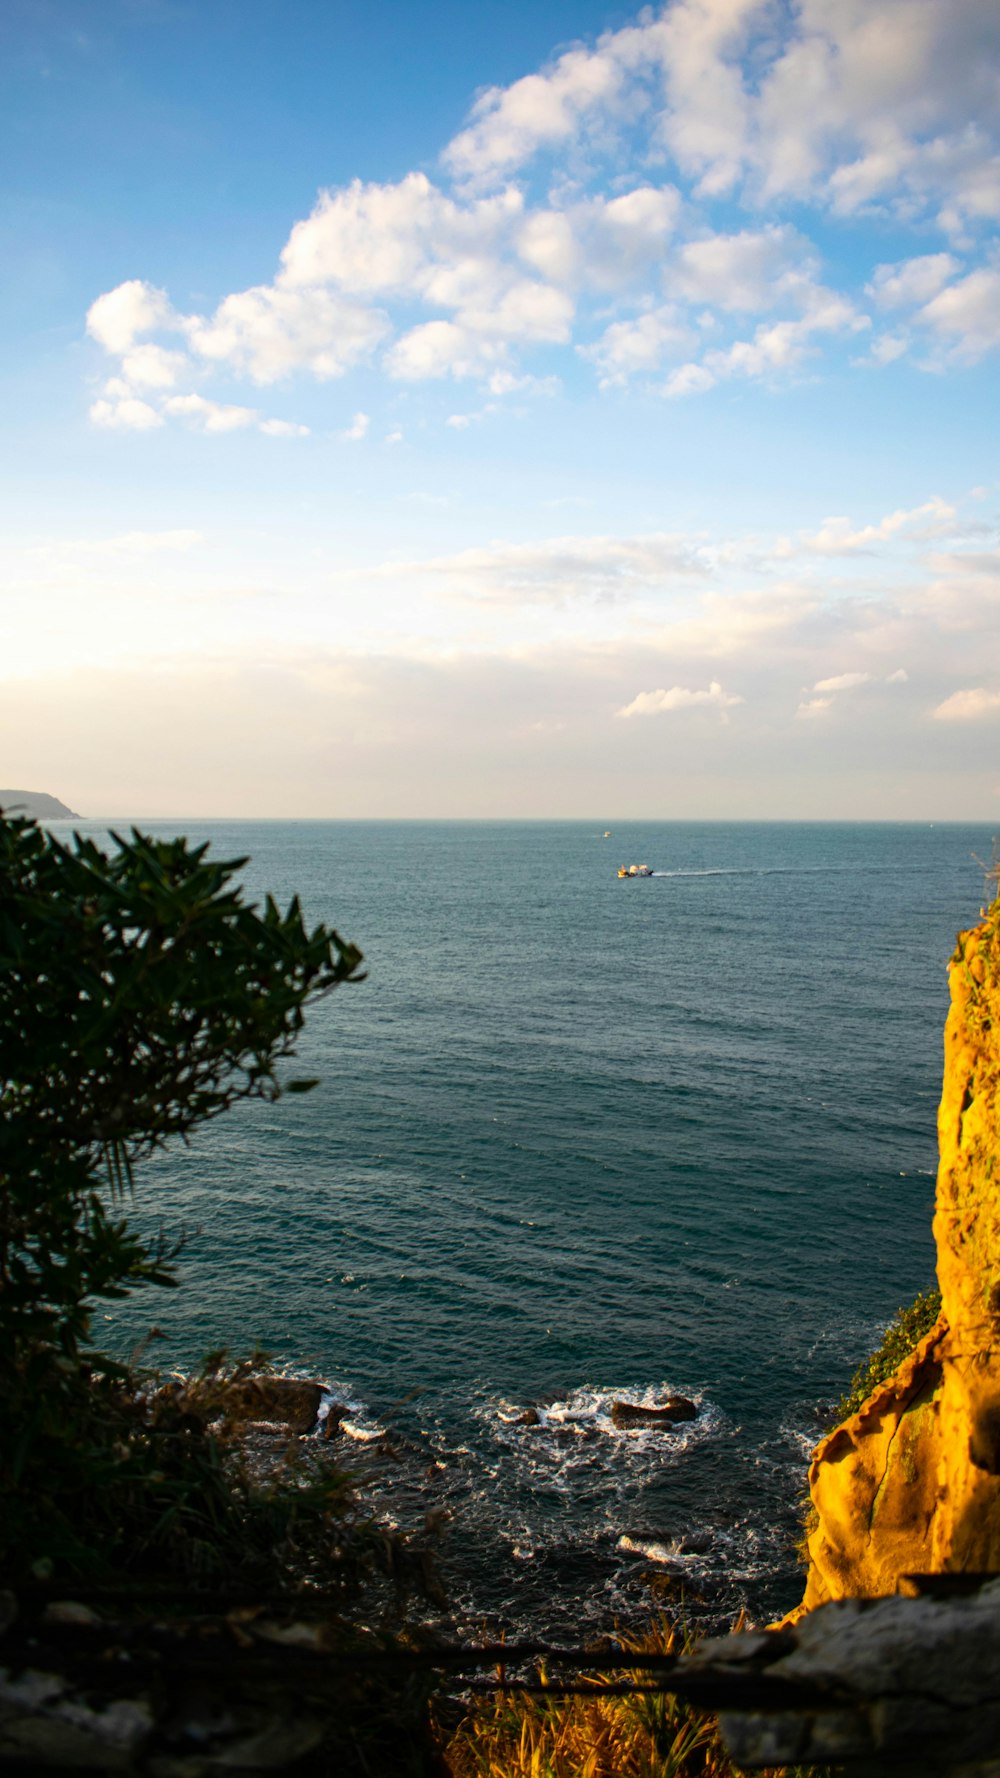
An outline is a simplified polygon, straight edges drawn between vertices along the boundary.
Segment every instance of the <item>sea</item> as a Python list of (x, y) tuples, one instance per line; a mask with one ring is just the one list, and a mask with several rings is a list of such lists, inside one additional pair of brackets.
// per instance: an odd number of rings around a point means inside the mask
[[(301, 898), (308, 923), (327, 922), (363, 949), (368, 977), (313, 1004), (292, 1071), (320, 1077), (314, 1093), (239, 1106), (139, 1169), (135, 1214), (145, 1229), (183, 1238), (179, 1287), (100, 1305), (95, 1324), (113, 1350), (131, 1351), (156, 1324), (146, 1360), (186, 1370), (220, 1345), (241, 1356), (259, 1342), (291, 1374), (321, 1378), (347, 1410), (341, 1448), (366, 1476), (374, 1516), (404, 1531), (435, 1523), (450, 1624), (463, 1631), (581, 1639), (667, 1611), (694, 1623), (764, 1622), (797, 1602), (803, 1581), (796, 1550), (808, 1457), (854, 1372), (896, 1310), (933, 1282), (932, 1212), (948, 963), (958, 929), (977, 921), (993, 842), (989, 826), (818, 823), (297, 821), (142, 822), (155, 835), (182, 831), (239, 867), (248, 897)], [(698, 1416), (671, 1429), (617, 1427), (614, 1402), (654, 1405), (676, 1392), (692, 1399)], [(648, 862), (651, 877), (620, 881), (618, 865)]]

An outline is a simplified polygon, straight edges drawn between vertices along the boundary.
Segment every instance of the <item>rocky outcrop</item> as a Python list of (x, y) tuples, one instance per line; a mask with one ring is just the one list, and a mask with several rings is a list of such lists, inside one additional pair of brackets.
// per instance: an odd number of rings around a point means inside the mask
[(720, 1727), (732, 1757), (741, 1770), (831, 1761), (838, 1770), (910, 1778), (995, 1778), (1000, 1770), (1000, 1704), (995, 1677), (1000, 1669), (1000, 1580), (994, 1580), (964, 1597), (927, 1597), (829, 1602), (792, 1629), (706, 1640), (670, 1677), (671, 1688), (711, 1700), (720, 1707)]
[(912, 1572), (1000, 1571), (1000, 1020), (1000, 898), (979, 927), (960, 935), (950, 969), (951, 1006), (945, 1029), (944, 1083), (938, 1119), (940, 1156), (934, 1224), (942, 1311), (938, 1322), (896, 1373), (816, 1449), (808, 1478), (815, 1519), (808, 1537), (809, 1573), (801, 1613), (828, 1600), (893, 1593), (902, 1575)]

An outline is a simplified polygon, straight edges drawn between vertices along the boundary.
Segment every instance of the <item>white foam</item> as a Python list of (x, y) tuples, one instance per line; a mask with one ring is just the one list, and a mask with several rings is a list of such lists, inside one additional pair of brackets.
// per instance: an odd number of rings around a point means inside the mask
[(340, 1429), (345, 1435), (359, 1443), (366, 1443), (373, 1442), (386, 1436), (386, 1429), (378, 1426), (360, 1424), (355, 1420), (343, 1419), (340, 1424)]
[(653, 1561), (665, 1564), (678, 1565), (704, 1559), (694, 1557), (691, 1552), (685, 1552), (675, 1544), (653, 1539), (635, 1538), (625, 1534), (618, 1538), (617, 1547), (627, 1553), (641, 1556)]

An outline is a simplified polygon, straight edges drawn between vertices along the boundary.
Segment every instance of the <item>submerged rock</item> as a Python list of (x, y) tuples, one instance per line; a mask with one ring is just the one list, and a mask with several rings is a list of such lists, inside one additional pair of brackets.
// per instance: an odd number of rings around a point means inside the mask
[(817, 1447), (808, 1476), (815, 1520), (808, 1537), (809, 1573), (800, 1614), (828, 1600), (894, 1593), (901, 1577), (912, 1572), (1000, 1571), (1000, 1053), (1000, 898), (981, 926), (961, 934), (950, 967), (951, 1006), (945, 1029), (944, 1081), (938, 1120), (940, 1156), (934, 1221), (942, 1311), (937, 1323), (887, 1382)]

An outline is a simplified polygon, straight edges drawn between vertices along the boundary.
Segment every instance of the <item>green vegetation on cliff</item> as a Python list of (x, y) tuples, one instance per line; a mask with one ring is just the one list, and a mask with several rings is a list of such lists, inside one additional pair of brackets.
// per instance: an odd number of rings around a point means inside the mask
[(832, 1425), (837, 1425), (855, 1413), (879, 1385), (887, 1381), (935, 1324), (941, 1311), (941, 1292), (936, 1288), (929, 1288), (917, 1295), (912, 1304), (900, 1308), (886, 1329), (878, 1347), (855, 1371), (848, 1390), (839, 1402)]

